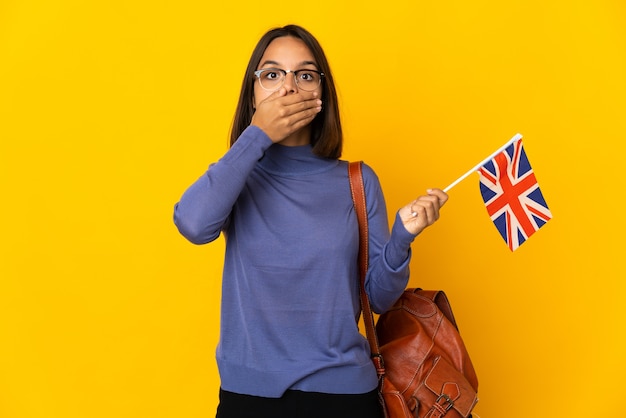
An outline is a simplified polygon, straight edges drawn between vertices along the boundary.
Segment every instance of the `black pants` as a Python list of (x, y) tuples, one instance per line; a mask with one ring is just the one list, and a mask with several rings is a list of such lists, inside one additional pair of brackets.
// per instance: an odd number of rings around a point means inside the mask
[(216, 418), (382, 418), (383, 415), (376, 390), (365, 394), (330, 394), (289, 390), (280, 398), (269, 398), (246, 395), (220, 390), (220, 403), (217, 410)]

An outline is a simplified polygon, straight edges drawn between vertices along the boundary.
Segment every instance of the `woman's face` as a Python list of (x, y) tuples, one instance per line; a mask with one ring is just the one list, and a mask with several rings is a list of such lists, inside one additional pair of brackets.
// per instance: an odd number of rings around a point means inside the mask
[[(272, 68), (288, 71), (309, 70), (319, 70), (312, 53), (302, 40), (289, 36), (285, 36), (274, 39), (267, 47), (262, 57), (257, 70)], [(309, 97), (314, 92), (299, 90), (293, 72), (288, 72), (285, 77), (285, 81), (282, 87), (287, 90), (287, 94), (304, 93)], [(254, 107), (273, 93), (272, 91), (265, 90), (256, 79), (254, 85)], [(318, 91), (318, 97), (321, 98), (321, 83), (314, 91)]]

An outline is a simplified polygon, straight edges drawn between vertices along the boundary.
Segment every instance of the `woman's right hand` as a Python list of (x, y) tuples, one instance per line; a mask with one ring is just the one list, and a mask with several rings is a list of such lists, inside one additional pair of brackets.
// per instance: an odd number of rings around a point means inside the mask
[(318, 98), (318, 92), (299, 92), (291, 94), (287, 94), (287, 90), (282, 87), (260, 102), (257, 106), (254, 114), (252, 118), (251, 124), (258, 127), (263, 130), (274, 143), (280, 142), (295, 132), (311, 123), (314, 118), (321, 110), (322, 101)]

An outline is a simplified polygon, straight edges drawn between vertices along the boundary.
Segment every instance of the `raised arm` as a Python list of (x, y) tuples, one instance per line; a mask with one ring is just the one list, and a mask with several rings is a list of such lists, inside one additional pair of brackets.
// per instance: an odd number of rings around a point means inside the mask
[(256, 164), (266, 150), (272, 143), (268, 136), (258, 127), (252, 126), (247, 128), (223, 157), (216, 163), (211, 165), (208, 170), (185, 191), (180, 200), (175, 206), (174, 213), (174, 222), (181, 234), (194, 244), (202, 244), (210, 242), (217, 238), (228, 219), (234, 204), (245, 184), (246, 180)]

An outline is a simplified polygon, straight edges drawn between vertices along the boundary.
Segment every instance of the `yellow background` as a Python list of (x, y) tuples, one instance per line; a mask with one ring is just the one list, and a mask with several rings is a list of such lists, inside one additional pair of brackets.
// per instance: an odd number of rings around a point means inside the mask
[(480, 378), (480, 401), (475, 411), (482, 417), (622, 417), (626, 375), (624, 224), (622, 197), (626, 123), (626, 4), (621, 0), (573, 1), (405, 1), (369, 2), (155, 1), (2, 0), (0, 7), (0, 176), (2, 234), (0, 262), (0, 418), (214, 417), (219, 381), (213, 357), (217, 334), (223, 240), (199, 248), (184, 241), (171, 222), (172, 209), (183, 190), (223, 154), (244, 68), (257, 38), (269, 27), (294, 22), (309, 28), (325, 47), (339, 87), (346, 136), (345, 159), (365, 159), (380, 175), (391, 213), (431, 185), (443, 188), (518, 132), (523, 133), (526, 150), (554, 218), (517, 251), (511, 254), (487, 216), (479, 194), (477, 173), (454, 188), (439, 224), (423, 234), (414, 245), (411, 286), (446, 289)]

